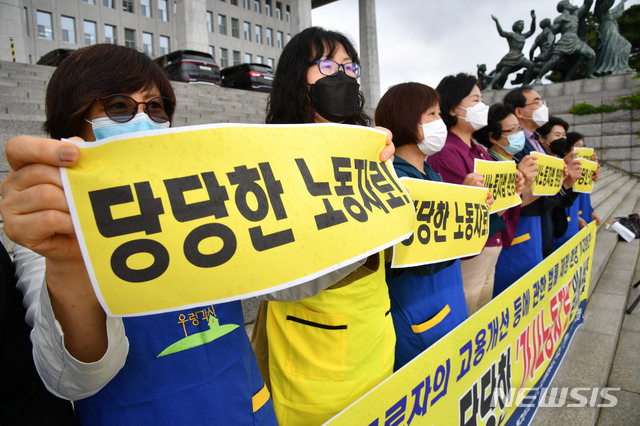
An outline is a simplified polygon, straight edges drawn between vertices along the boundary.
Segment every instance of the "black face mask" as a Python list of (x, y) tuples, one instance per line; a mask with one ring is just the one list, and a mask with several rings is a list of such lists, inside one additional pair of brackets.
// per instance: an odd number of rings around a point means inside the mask
[(310, 86), (310, 97), (312, 107), (324, 118), (332, 122), (342, 122), (354, 116), (356, 112), (359, 92), (359, 85), (356, 79), (348, 76), (343, 72), (339, 72), (335, 75), (322, 77)]
[(549, 146), (552, 153), (556, 154), (557, 156), (562, 157), (566, 154), (565, 153), (567, 146), (567, 140), (564, 138), (560, 138), (551, 142)]

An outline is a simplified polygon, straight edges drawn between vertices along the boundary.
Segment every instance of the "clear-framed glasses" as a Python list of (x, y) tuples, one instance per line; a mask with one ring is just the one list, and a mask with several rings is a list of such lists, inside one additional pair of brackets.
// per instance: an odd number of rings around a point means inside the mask
[(138, 105), (144, 105), (144, 112), (154, 121), (158, 123), (163, 123), (171, 120), (174, 110), (175, 102), (165, 97), (157, 97), (145, 102), (139, 102), (127, 95), (123, 94), (115, 94), (96, 99), (102, 102), (105, 112), (109, 118), (117, 122), (122, 123), (127, 122), (134, 118), (138, 109)]
[(317, 65), (320, 72), (324, 75), (328, 76), (332, 76), (338, 73), (341, 66), (346, 75), (355, 78), (360, 78), (361, 69), (360, 65), (354, 62), (349, 62), (342, 64), (332, 60), (325, 59), (323, 60), (318, 60), (310, 63), (309, 66)]
[(544, 106), (542, 105), (547, 106), (546, 101), (545, 101), (541, 99), (538, 99), (524, 105), (525, 106), (529, 106), (531, 105)]
[(519, 132), (524, 130), (524, 127), (519, 125), (517, 125), (507, 129), (502, 129), (502, 133), (505, 134), (515, 134)]

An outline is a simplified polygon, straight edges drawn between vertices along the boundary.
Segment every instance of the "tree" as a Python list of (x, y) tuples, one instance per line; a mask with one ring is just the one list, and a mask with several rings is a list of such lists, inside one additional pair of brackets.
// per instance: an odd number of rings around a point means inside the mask
[(640, 4), (634, 5), (626, 9), (618, 20), (620, 34), (628, 40), (632, 45), (631, 55), (629, 62), (629, 66), (638, 72), (640, 72)]

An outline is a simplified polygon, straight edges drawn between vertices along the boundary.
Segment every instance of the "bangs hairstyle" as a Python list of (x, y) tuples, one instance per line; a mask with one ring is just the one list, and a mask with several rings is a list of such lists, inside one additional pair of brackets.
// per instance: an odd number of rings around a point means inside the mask
[(446, 76), (441, 80), (436, 89), (440, 96), (441, 100), (441, 117), (449, 129), (455, 125), (457, 121), (457, 117), (450, 114), (451, 109), (459, 105), (460, 101), (470, 94), (474, 86), (478, 86), (476, 77), (465, 73), (458, 73), (460, 74)]
[(546, 139), (549, 134), (555, 125), (559, 125), (563, 127), (566, 133), (569, 128), (568, 122), (561, 118), (556, 116), (550, 116), (548, 122), (544, 125), (540, 127), (535, 131)]
[[(352, 61), (359, 64), (359, 58), (353, 43), (342, 33), (326, 30), (320, 27), (310, 27), (295, 35), (285, 46), (280, 56), (268, 101), (267, 107), (266, 124), (301, 124), (314, 122), (314, 110), (310, 104), (307, 72), (311, 62), (317, 61), (324, 56), (331, 58), (341, 44)], [(371, 124), (371, 119), (364, 111), (364, 96), (359, 91), (356, 114), (344, 122), (348, 124), (355, 124), (367, 126)]]
[(495, 140), (499, 140), (502, 136), (502, 124), (501, 122), (511, 114), (515, 115), (514, 109), (511, 105), (499, 103), (496, 103), (491, 106), (488, 113), (488, 125), (474, 132), (472, 136), (480, 143), (487, 148), (491, 148), (494, 143), (488, 138), (491, 137)]
[(440, 105), (440, 97), (434, 89), (424, 84), (413, 82), (408, 82), (393, 86), (381, 97), (375, 112), (375, 124), (387, 128), (392, 132), (395, 146), (399, 146), (418, 143), (420, 139), (418, 128), (422, 116), (429, 108)]
[[(58, 139), (80, 135), (86, 123), (85, 115), (96, 99), (115, 94), (130, 94), (143, 90), (149, 90), (155, 85), (161, 95), (175, 102), (175, 93), (167, 76), (160, 66), (154, 62), (150, 57), (131, 48), (109, 44), (97, 44), (77, 50), (70, 55), (57, 67), (48, 84), (46, 95), (46, 120), (43, 127), (51, 138)], [(173, 110), (168, 118), (172, 120)]]

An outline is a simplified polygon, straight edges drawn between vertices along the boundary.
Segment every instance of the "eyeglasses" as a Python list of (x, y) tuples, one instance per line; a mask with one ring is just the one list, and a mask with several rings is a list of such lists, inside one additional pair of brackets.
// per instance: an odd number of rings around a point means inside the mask
[(502, 129), (502, 133), (505, 134), (509, 133), (510, 134), (514, 134), (524, 130), (523, 126), (518, 126), (518, 125), (508, 129)]
[(96, 99), (103, 103), (104, 110), (108, 117), (113, 120), (120, 123), (128, 122), (136, 115), (139, 105), (144, 105), (144, 112), (154, 121), (158, 123), (163, 123), (170, 120), (174, 111), (175, 102), (165, 97), (157, 97), (145, 102), (139, 102), (127, 95), (121, 94), (116, 94)]
[(319, 70), (323, 75), (330, 76), (336, 75), (339, 71), (341, 66), (346, 75), (355, 78), (360, 78), (361, 69), (360, 65), (354, 62), (349, 62), (342, 64), (340, 64), (335, 61), (327, 59), (323, 60), (318, 60), (310, 63), (309, 66), (317, 65)]
[(546, 107), (546, 101), (539, 99), (538, 99), (528, 103), (524, 104), (524, 106), (534, 105), (541, 106), (545, 105)]

